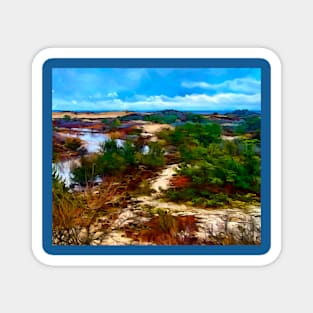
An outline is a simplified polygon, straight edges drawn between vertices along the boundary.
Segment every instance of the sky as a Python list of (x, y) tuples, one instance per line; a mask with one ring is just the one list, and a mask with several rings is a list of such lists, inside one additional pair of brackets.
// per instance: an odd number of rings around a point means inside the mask
[(261, 70), (256, 68), (54, 68), (52, 74), (52, 109), (66, 111), (137, 111), (151, 111), (169, 109), (174, 109), (184, 111), (229, 111), (238, 109), (261, 110)]

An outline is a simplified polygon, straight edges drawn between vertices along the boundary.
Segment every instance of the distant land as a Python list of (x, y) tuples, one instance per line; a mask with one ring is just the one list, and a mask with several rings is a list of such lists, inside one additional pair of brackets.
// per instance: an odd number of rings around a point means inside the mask
[(53, 113), (64, 113), (62, 114), (71, 113), (92, 113), (99, 114), (116, 113), (120, 113), (124, 115), (127, 114), (132, 114), (137, 112), (140, 113), (152, 113), (166, 111), (188, 112), (194, 113), (197, 114), (211, 114), (216, 113), (223, 114), (237, 112), (242, 112), (261, 113), (261, 111), (259, 110), (251, 110), (247, 109), (235, 110), (186, 110), (182, 109), (178, 110), (172, 109), (166, 109), (162, 110), (134, 110), (130, 111), (126, 110), (52, 110)]
[(136, 113), (137, 112), (123, 111), (106, 111), (108, 112), (102, 111), (53, 111), (52, 114), (53, 119), (55, 119), (64, 118), (65, 114), (71, 118), (82, 118), (80, 119), (89, 118), (95, 118), (99, 119), (106, 118), (114, 118), (121, 117)]
[(160, 113), (163, 114), (187, 114), (189, 113), (201, 115), (226, 115), (224, 116), (231, 115), (235, 115), (244, 116), (251, 115), (255, 114), (260, 115), (261, 111), (254, 111), (246, 109), (241, 110), (221, 111), (214, 110), (202, 111), (179, 110), (169, 109), (164, 110), (148, 111), (141, 110), (131, 111), (85, 111), (66, 111), (56, 110), (52, 112), (52, 119), (62, 119), (66, 116), (72, 119), (104, 119), (108, 118), (111, 119), (118, 118), (122, 118), (127, 116), (131, 116), (140, 114), (141, 116), (148, 115), (152, 115)]

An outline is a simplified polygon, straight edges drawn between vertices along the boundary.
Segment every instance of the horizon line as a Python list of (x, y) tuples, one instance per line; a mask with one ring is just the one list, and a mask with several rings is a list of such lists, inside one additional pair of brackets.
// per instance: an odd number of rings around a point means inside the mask
[(233, 109), (207, 110), (200, 109), (198, 110), (189, 110), (179, 109), (181, 110), (173, 109), (167, 109), (153, 110), (155, 109), (149, 110), (138, 109), (132, 110), (84, 110), (69, 110), (63, 109), (65, 110), (60, 109), (54, 110), (56, 109), (52, 109), (52, 112), (157, 112), (168, 111), (187, 112), (225, 112), (244, 111), (257, 112), (261, 112), (261, 110), (241, 109)]

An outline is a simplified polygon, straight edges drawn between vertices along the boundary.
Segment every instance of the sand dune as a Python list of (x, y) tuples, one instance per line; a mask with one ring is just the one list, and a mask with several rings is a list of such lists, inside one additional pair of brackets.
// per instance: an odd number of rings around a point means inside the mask
[(74, 112), (70, 111), (68, 112), (64, 111), (62, 112), (52, 112), (52, 118), (55, 119), (64, 118), (65, 115), (67, 115), (71, 117), (71, 118), (86, 119), (94, 119), (113, 118), (120, 117), (129, 115), (135, 113), (133, 112), (127, 112), (123, 111), (115, 112), (95, 112), (97, 113), (91, 112)]
[(144, 132), (154, 134), (161, 131), (161, 130), (168, 129), (173, 130), (174, 128), (172, 125), (168, 124), (163, 124), (148, 122), (143, 122), (138, 128), (143, 130)]

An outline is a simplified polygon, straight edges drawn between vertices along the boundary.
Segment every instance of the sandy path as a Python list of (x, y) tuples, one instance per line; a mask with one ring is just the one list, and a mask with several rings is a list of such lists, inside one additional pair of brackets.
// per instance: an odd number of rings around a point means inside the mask
[(244, 210), (237, 208), (205, 209), (172, 202), (162, 202), (162, 200), (154, 198), (150, 196), (136, 198), (140, 202), (136, 207), (144, 207), (148, 206), (158, 209), (167, 210), (173, 216), (194, 216), (196, 219), (197, 231), (194, 235), (200, 240), (207, 240), (211, 236), (218, 238), (227, 234), (232, 236), (238, 243), (242, 242), (243, 238), (254, 244), (260, 244), (261, 236), (261, 208), (257, 205), (251, 205)]
[(197, 237), (204, 240), (208, 238), (208, 236), (217, 236), (228, 233), (233, 235), (233, 238), (239, 242), (243, 239), (240, 238), (243, 236), (250, 241), (256, 244), (260, 244), (261, 213), (261, 209), (259, 205), (253, 205), (247, 206), (245, 210), (238, 208), (228, 208), (208, 209), (200, 208), (193, 206), (171, 202), (162, 201), (159, 197), (161, 193), (160, 189), (165, 190), (170, 187), (170, 180), (176, 172), (179, 165), (175, 164), (167, 167), (163, 170), (157, 178), (151, 181), (151, 188), (158, 191), (150, 196), (139, 197), (135, 200), (139, 201), (138, 208), (147, 206), (170, 211), (173, 216), (186, 216), (190, 215), (195, 217), (197, 221), (198, 230), (196, 234)]
[(238, 208), (226, 208), (206, 209), (188, 205), (164, 201), (160, 198), (162, 191), (170, 188), (170, 180), (176, 172), (179, 164), (174, 164), (166, 167), (155, 179), (151, 180), (151, 189), (157, 191), (148, 196), (141, 196), (134, 199), (134, 204), (128, 206), (127, 208), (123, 209), (114, 223), (113, 231), (106, 237), (104, 244), (115, 245), (133, 244), (133, 242), (123, 234), (121, 235), (119, 228), (127, 225), (131, 223), (142, 225), (150, 219), (142, 215), (146, 207), (151, 207), (157, 209), (167, 210), (173, 216), (194, 216), (196, 219), (197, 230), (193, 235), (197, 237), (200, 241), (215, 238), (217, 241), (228, 233), (236, 242), (240, 243), (245, 240), (255, 244), (259, 244), (261, 239), (260, 228), (261, 230), (261, 209), (259, 205), (251, 205), (246, 207), (245, 210)]
[(223, 140), (233, 141), (234, 140), (240, 138), (240, 136), (228, 136), (222, 135), (221, 138)]
[(173, 176), (176, 172), (177, 167), (178, 169), (178, 164), (174, 164), (167, 167), (161, 172), (157, 178), (151, 181), (151, 189), (152, 189), (159, 193), (161, 189), (162, 190), (165, 190), (169, 188), (170, 186), (170, 181)]

